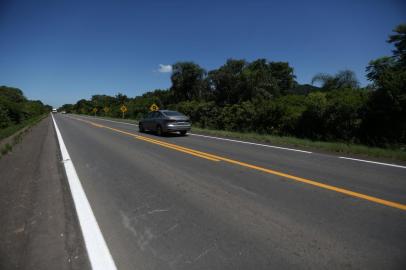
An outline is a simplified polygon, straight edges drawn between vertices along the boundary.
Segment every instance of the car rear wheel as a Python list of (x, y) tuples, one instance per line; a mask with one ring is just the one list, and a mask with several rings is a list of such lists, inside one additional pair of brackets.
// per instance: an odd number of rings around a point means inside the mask
[(187, 132), (186, 130), (182, 130), (184, 131), (180, 131), (180, 135), (185, 136)]

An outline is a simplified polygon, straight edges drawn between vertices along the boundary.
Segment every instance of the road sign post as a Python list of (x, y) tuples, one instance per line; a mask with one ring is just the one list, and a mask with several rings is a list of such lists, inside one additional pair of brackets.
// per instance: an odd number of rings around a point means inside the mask
[(127, 107), (124, 105), (123, 104), (120, 108), (120, 109), (122, 112), (122, 117), (124, 120), (125, 112), (127, 111)]
[(94, 114), (94, 116), (96, 116), (97, 110), (97, 108), (93, 108), (93, 110), (92, 110)]

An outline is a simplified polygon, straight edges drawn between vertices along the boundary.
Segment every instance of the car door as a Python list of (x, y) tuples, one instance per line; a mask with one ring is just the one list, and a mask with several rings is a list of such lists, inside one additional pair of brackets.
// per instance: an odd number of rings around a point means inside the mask
[(160, 118), (160, 113), (158, 112), (152, 112), (151, 117), (151, 125), (150, 129), (154, 131), (156, 131), (156, 127), (158, 126)]
[(144, 119), (143, 121), (144, 129), (149, 130), (151, 130), (153, 127), (151, 121), (152, 123), (152, 114), (154, 113), (150, 112), (152, 113), (148, 113)]
[(158, 122), (158, 113), (156, 112), (151, 112), (151, 117), (149, 123), (149, 128), (147, 129), (154, 131), (156, 131), (156, 129)]

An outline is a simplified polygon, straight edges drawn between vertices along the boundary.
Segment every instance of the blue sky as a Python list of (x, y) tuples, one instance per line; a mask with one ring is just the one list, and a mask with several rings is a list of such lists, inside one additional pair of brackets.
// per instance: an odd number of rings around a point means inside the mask
[(266, 58), (272, 61), (288, 61), (294, 68), (299, 83), (310, 83), (312, 76), (319, 72), (335, 73), (343, 69), (350, 69), (355, 71), (362, 85), (366, 85), (365, 67), (370, 60), (391, 53), (391, 46), (385, 42), (392, 29), (398, 24), (406, 22), (406, 2), (401, 0), (279, 1), (175, 1), (40, 1), (0, 0), (0, 84), (21, 88), (29, 99), (37, 99), (54, 106), (75, 102), (82, 98), (88, 98), (93, 94), (114, 94), (121, 92), (130, 96), (135, 96), (147, 91), (159, 88), (164, 89), (170, 87), (170, 73), (159, 72), (170, 70), (167, 66), (178, 61), (194, 61), (207, 70), (219, 67), (229, 58), (242, 58), (250, 61), (259, 58)]

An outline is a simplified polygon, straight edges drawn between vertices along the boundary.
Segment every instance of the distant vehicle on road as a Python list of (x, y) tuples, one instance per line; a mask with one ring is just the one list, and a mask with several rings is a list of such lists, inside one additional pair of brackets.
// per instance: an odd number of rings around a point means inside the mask
[(66, 111), (61, 111), (61, 114), (66, 114)]
[(151, 131), (155, 131), (160, 137), (166, 133), (171, 132), (178, 132), (182, 135), (185, 135), (191, 128), (190, 118), (181, 113), (176, 111), (166, 110), (160, 110), (148, 113), (145, 118), (139, 121), (139, 132)]
[(53, 108), (52, 111), (52, 113), (57, 113), (57, 109)]

